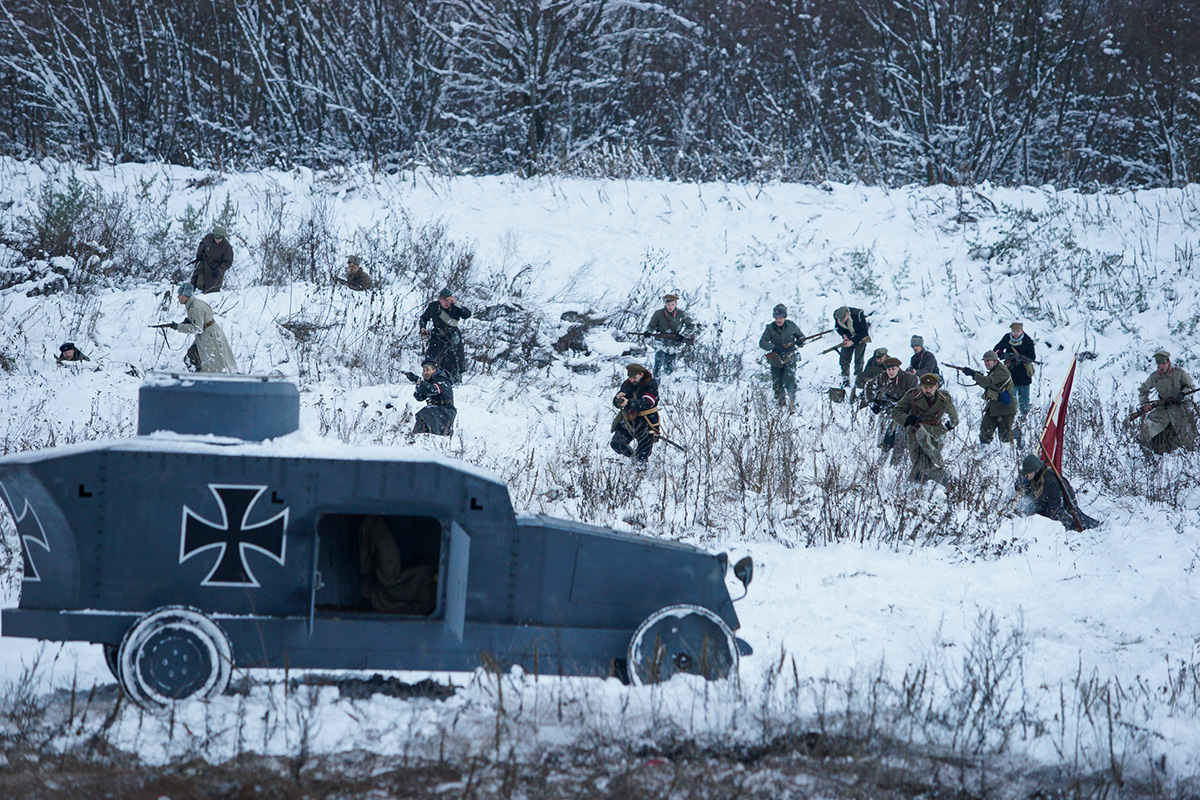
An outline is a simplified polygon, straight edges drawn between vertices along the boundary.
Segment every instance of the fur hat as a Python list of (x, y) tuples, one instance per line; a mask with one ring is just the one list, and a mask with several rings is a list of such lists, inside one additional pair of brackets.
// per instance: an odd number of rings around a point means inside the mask
[(913, 335), (910, 342), (910, 346), (914, 347), (919, 346), (924, 346), (924, 341), (922, 336), (918, 335)]
[(886, 347), (879, 347), (874, 350), (874, 357), (879, 358), (887, 355), (888, 351)]
[(191, 297), (196, 293), (196, 288), (189, 282), (183, 282), (177, 287), (176, 294), (185, 297)]
[(1044, 462), (1035, 455), (1030, 454), (1024, 457), (1021, 463), (1021, 473), (1025, 474), (1038, 472), (1046, 466)]
[(347, 259), (348, 264), (352, 264), (356, 266), (361, 266), (361, 260), (359, 255), (349, 255)]
[(60, 354), (65, 352), (69, 350), (77, 350), (77, 349), (74, 343), (69, 341), (64, 343), (60, 346)]
[(636, 363), (631, 363), (627, 365), (626, 370), (629, 377), (633, 377), (640, 374), (648, 372), (648, 370), (643, 365)]
[(773, 317), (781, 317), (786, 318), (787, 314), (787, 309), (784, 304), (780, 303), (775, 306), (773, 310)]
[(219, 225), (214, 225), (211, 232), (214, 238), (225, 238), (227, 233), (225, 228), (221, 225), (217, 224)]
[(898, 357), (890, 356), (884, 359), (883, 364), (885, 368), (896, 367), (902, 366), (902, 362)]
[(1010, 326), (1011, 331), (1014, 333), (1023, 332), (1023, 323), (1019, 322), (1013, 322)]
[(995, 351), (989, 350), (983, 354), (982, 359), (984, 361), (1000, 361)]
[(920, 376), (920, 384), (923, 386), (937, 386), (939, 382), (939, 378), (937, 374), (933, 373), (926, 373)]
[(679, 299), (678, 295), (671, 293), (667, 293), (669, 294), (664, 295), (664, 302), (670, 302), (675, 301), (676, 303)]
[(1160, 350), (1154, 353), (1153, 357), (1156, 363), (1160, 364), (1170, 362), (1170, 353), (1164, 350)]

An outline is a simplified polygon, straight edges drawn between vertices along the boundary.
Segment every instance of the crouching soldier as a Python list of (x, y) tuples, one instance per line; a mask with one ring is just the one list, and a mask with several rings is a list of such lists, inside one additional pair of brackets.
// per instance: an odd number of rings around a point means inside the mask
[(413, 432), (415, 434), (426, 433), (436, 435), (450, 436), (457, 413), (453, 397), (453, 383), (446, 371), (438, 368), (436, 360), (427, 357), (421, 362), (422, 376), (409, 372), (404, 373), (407, 378), (416, 384), (413, 395), (416, 400), (425, 402), (426, 406), (417, 412)]
[(60, 352), (55, 361), (60, 365), (69, 362), (87, 362), (91, 360), (81, 351), (76, 346), (73, 342), (65, 342), (60, 347)]
[[(627, 366), (627, 377), (612, 402), (619, 410), (611, 426), (613, 435), (610, 442), (611, 448), (620, 455), (630, 456), (640, 464), (645, 464), (650, 456), (655, 440), (661, 430), (661, 424), (658, 406), (658, 385), (652, 374), (642, 365), (634, 363)], [(636, 452), (630, 453), (630, 445), (636, 439)]]
[(212, 309), (206, 302), (195, 296), (197, 289), (190, 283), (181, 283), (177, 290), (177, 299), (186, 309), (186, 319), (182, 322), (169, 324), (173, 330), (186, 334), (195, 334), (195, 338), (186, 355), (186, 360), (197, 372), (216, 373), (236, 373), (238, 369), (228, 341), (221, 327), (216, 324)]
[(1017, 510), (1024, 516), (1036, 514), (1055, 520), (1072, 530), (1083, 530), (1097, 527), (1101, 523), (1079, 510), (1074, 491), (1065, 478), (1060, 478), (1051, 467), (1032, 454), (1023, 459), (1020, 469), (1021, 474), (1017, 482), (1018, 503)]
[[(1155, 453), (1167, 453), (1181, 447), (1189, 449), (1195, 446), (1197, 435), (1196, 421), (1192, 404), (1186, 397), (1197, 389), (1188, 373), (1172, 365), (1169, 352), (1161, 350), (1154, 354), (1156, 369), (1139, 387), (1139, 410), (1134, 416), (1146, 415), (1138, 437), (1143, 445)], [(1149, 396), (1152, 390), (1156, 392), (1158, 399), (1152, 403)]]
[[(908, 391), (890, 412), (892, 420), (906, 429), (909, 451), (912, 462), (911, 479), (915, 481), (930, 479), (944, 483), (948, 481), (941, 453), (946, 433), (958, 424), (958, 415), (952, 399), (948, 392), (938, 389), (939, 378), (936, 374), (928, 373), (920, 377), (920, 386)], [(943, 416), (948, 418), (948, 422), (943, 424)]]
[(896, 404), (910, 391), (918, 387), (919, 380), (915, 375), (901, 370), (902, 363), (899, 358), (889, 356), (883, 359), (884, 372), (870, 380), (865, 387), (863, 406), (869, 406), (872, 413), (879, 415), (880, 428), (879, 447), (885, 451), (892, 450), (892, 464), (897, 463), (906, 444), (906, 429), (897, 425), (890, 413)]

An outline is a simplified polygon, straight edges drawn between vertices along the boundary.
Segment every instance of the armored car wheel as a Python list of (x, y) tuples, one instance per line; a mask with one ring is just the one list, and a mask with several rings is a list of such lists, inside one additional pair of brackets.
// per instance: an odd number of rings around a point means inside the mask
[(688, 604), (665, 607), (650, 615), (639, 627), (631, 639), (628, 652), (628, 671), (630, 680), (635, 686), (667, 681), (676, 674), (695, 674), (714, 681), (736, 674), (739, 660), (739, 652), (735, 637), (726, 623), (710, 609)]
[(118, 680), (124, 693), (138, 705), (149, 710), (163, 709), (192, 699), (207, 699), (221, 694), (229, 684), (232, 670), (232, 649), (227, 636), (215, 622), (196, 609), (183, 606), (167, 606), (149, 613), (132, 626), (123, 639), (117, 657)]

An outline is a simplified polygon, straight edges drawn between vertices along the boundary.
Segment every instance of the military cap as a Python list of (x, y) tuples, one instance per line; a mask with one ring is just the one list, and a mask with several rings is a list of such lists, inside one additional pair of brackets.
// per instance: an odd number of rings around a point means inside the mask
[(887, 355), (888, 351), (886, 347), (880, 347), (875, 349), (874, 354), (876, 358), (882, 357)]
[(787, 309), (785, 305), (781, 303), (776, 305), (773, 310), (773, 317), (787, 317)]
[(679, 296), (673, 293), (669, 293), (663, 296), (664, 302), (670, 302), (679, 300)]
[(1035, 473), (1041, 470), (1046, 465), (1036, 456), (1031, 454), (1024, 457), (1021, 464), (1021, 474)]
[(359, 255), (351, 255), (347, 257), (348, 263), (353, 264), (357, 266), (361, 266), (361, 260)]
[(1160, 350), (1154, 353), (1153, 357), (1156, 363), (1162, 364), (1163, 363), (1167, 363), (1170, 359), (1170, 353), (1164, 350)]
[(77, 348), (73, 342), (64, 342), (60, 347), (60, 353), (64, 353), (69, 350), (76, 350)]
[(1019, 322), (1013, 322), (1010, 326), (1011, 331), (1015, 333), (1023, 330), (1023, 323)]
[(629, 363), (626, 368), (627, 374), (631, 377), (647, 372), (647, 368), (642, 365), (637, 363)]
[(185, 297), (190, 297), (194, 295), (196, 290), (192, 284), (188, 282), (183, 282), (177, 287), (176, 294)]
[(987, 350), (983, 355), (982, 360), (987, 361), (1000, 361), (995, 351), (991, 350)]
[(453, 293), (449, 287), (444, 287), (446, 288), (441, 289), (438, 295), (439, 299), (452, 297)]
[(425, 356), (422, 360), (420, 365), (423, 367), (427, 365), (437, 367), (437, 362), (433, 357)]
[(924, 342), (923, 337), (919, 335), (915, 335), (911, 337), (910, 346), (923, 346)]
[(930, 386), (928, 385), (936, 386), (939, 382), (939, 376), (933, 373), (926, 373), (920, 376), (920, 384), (923, 386)]
[(834, 313), (834, 319), (839, 321), (845, 316), (849, 313), (849, 308), (845, 306), (841, 306)]
[(212, 231), (212, 235), (216, 238), (226, 238), (226, 230), (223, 226), (218, 224), (213, 226)]
[(902, 366), (902, 362), (899, 358), (892, 356), (888, 356), (883, 362), (884, 368), (893, 367), (898, 367)]

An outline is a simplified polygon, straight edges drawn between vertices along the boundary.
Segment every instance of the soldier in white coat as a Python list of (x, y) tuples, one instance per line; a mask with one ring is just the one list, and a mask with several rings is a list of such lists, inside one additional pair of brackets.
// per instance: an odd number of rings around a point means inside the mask
[(172, 329), (184, 334), (195, 334), (195, 339), (187, 354), (187, 360), (196, 367), (197, 372), (222, 373), (238, 373), (235, 359), (227, 339), (220, 326), (216, 324), (211, 307), (197, 296), (195, 287), (188, 283), (181, 283), (177, 289), (178, 303), (185, 305), (187, 318), (182, 322), (170, 324)]

